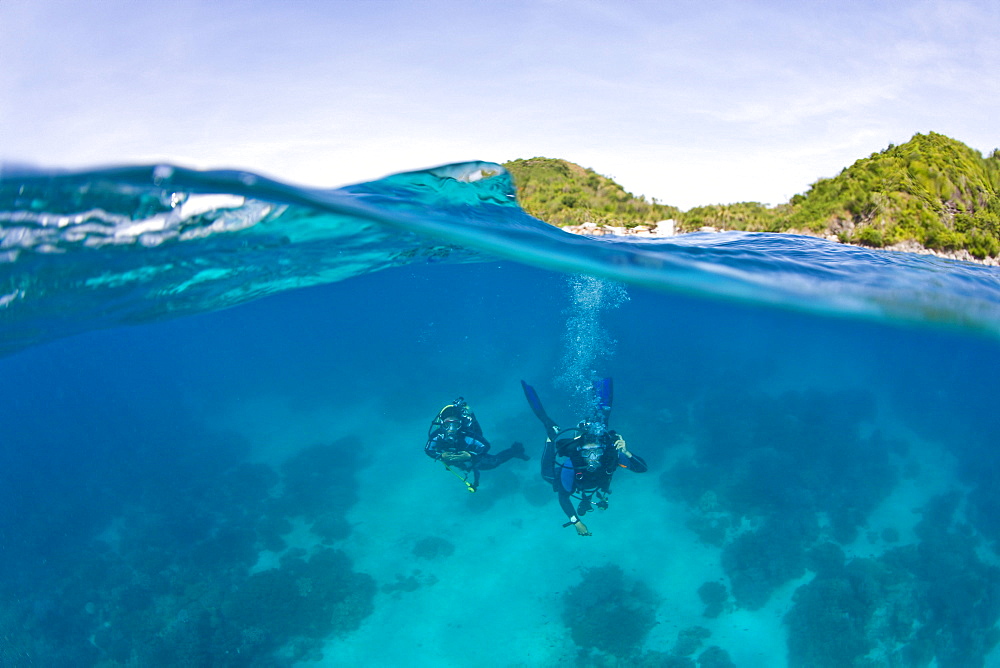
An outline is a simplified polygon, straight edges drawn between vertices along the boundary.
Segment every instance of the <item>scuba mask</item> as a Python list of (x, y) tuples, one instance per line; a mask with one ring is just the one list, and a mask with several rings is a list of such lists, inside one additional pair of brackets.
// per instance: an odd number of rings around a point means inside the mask
[(602, 457), (604, 450), (603, 446), (597, 443), (586, 443), (579, 449), (580, 453), (584, 460), (588, 472), (595, 472), (600, 466)]
[(443, 421), (441, 428), (441, 432), (444, 439), (448, 441), (457, 441), (461, 428), (461, 421), (457, 418), (448, 418)]

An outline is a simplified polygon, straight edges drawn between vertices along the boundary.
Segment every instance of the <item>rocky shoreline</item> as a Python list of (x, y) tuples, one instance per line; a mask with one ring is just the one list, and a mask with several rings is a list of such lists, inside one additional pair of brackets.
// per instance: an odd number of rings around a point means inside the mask
[[(665, 220), (650, 226), (641, 225), (630, 228), (614, 226), (605, 226), (592, 223), (561, 227), (565, 232), (586, 236), (623, 236), (643, 238), (662, 238), (677, 235), (675, 220)], [(926, 248), (914, 240), (908, 240), (882, 248), (847, 244), (874, 250), (883, 250), (931, 255), (946, 259), (968, 262), (988, 266), (1000, 266), (1000, 258), (994, 257), (976, 258), (964, 249), (953, 251), (939, 251)], [(830, 234), (822, 235), (807, 231), (789, 230), (787, 234), (797, 234), (816, 237), (839, 243), (843, 243), (836, 235)], [(702, 227), (697, 231), (714, 233), (726, 231), (711, 227)]]

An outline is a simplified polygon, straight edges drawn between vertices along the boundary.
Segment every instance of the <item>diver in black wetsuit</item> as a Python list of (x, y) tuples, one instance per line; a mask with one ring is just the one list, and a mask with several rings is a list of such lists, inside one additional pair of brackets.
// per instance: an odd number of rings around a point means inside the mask
[[(609, 378), (594, 382), (595, 409), (591, 419), (580, 423), (575, 427), (562, 430), (547, 416), (534, 389), (522, 380), (522, 386), (526, 397), (533, 410), (545, 427), (547, 437), (542, 459), (542, 477), (551, 484), (558, 495), (560, 505), (569, 520), (564, 526), (574, 526), (580, 536), (592, 535), (580, 518), (595, 506), (602, 510), (607, 508), (611, 481), (614, 473), (620, 466), (641, 474), (649, 469), (643, 459), (630, 452), (623, 436), (607, 427), (607, 420), (611, 410), (612, 382)], [(574, 507), (572, 498), (579, 498), (578, 506)]]
[[(429, 457), (442, 462), (450, 472), (453, 467), (464, 472), (464, 476), (456, 474), (466, 485), (469, 492), (475, 492), (479, 485), (480, 471), (492, 469), (513, 458), (527, 460), (531, 458), (525, 453), (523, 444), (516, 442), (509, 448), (494, 455), (489, 454), (490, 445), (484, 436), (477, 419), (463, 398), (459, 397), (456, 401), (443, 407), (431, 424), (424, 450)], [(473, 476), (473, 482), (469, 484), (468, 479), (470, 472)]]

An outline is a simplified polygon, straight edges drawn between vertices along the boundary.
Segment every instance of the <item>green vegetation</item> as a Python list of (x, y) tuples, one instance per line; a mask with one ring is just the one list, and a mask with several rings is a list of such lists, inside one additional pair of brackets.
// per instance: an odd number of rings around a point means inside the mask
[(635, 197), (614, 181), (593, 171), (564, 160), (537, 157), (525, 160), (521, 159), (503, 164), (514, 177), (520, 204), (530, 214), (552, 224), (560, 226), (592, 222), (599, 225), (632, 227), (677, 217), (681, 213), (678, 208)]
[(695, 207), (687, 212), (634, 197), (616, 183), (589, 170), (564, 161), (540, 158), (514, 161), (506, 165), (513, 174), (522, 206), (531, 214), (559, 226), (584, 222), (631, 227), (673, 217), (681, 231), (694, 231), (704, 226), (727, 230), (803, 233), (836, 237), (841, 241), (879, 248), (911, 240), (934, 251), (966, 250), (976, 258), (1000, 255), (1000, 149), (987, 157), (957, 141), (936, 133), (916, 134), (910, 141), (859, 160), (835, 177), (817, 180), (804, 194), (796, 195), (787, 203), (772, 207), (753, 202)]
[(1000, 154), (996, 151), (988, 158), (961, 143), (939, 134), (916, 135), (904, 145), (890, 147), (865, 159), (859, 160), (832, 179), (822, 179), (814, 184), (806, 194), (794, 197), (791, 202), (791, 212), (784, 222), (788, 227), (820, 232), (833, 231), (841, 240), (876, 247), (912, 240), (934, 250), (968, 249), (975, 257), (996, 256), (1000, 249)]
[(718, 229), (763, 232), (776, 232), (785, 231), (783, 224), (791, 207), (787, 204), (772, 208), (756, 202), (744, 202), (726, 205), (711, 205), (692, 208), (679, 217), (679, 228), (685, 231), (695, 231), (704, 226), (710, 226)]

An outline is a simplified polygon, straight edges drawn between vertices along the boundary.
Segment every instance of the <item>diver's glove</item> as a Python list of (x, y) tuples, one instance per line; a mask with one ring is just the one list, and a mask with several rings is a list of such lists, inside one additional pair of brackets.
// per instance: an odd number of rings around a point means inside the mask
[(446, 463), (459, 463), (469, 461), (472, 457), (471, 453), (467, 451), (462, 451), (458, 452), (448, 452), (442, 453), (441, 459)]

